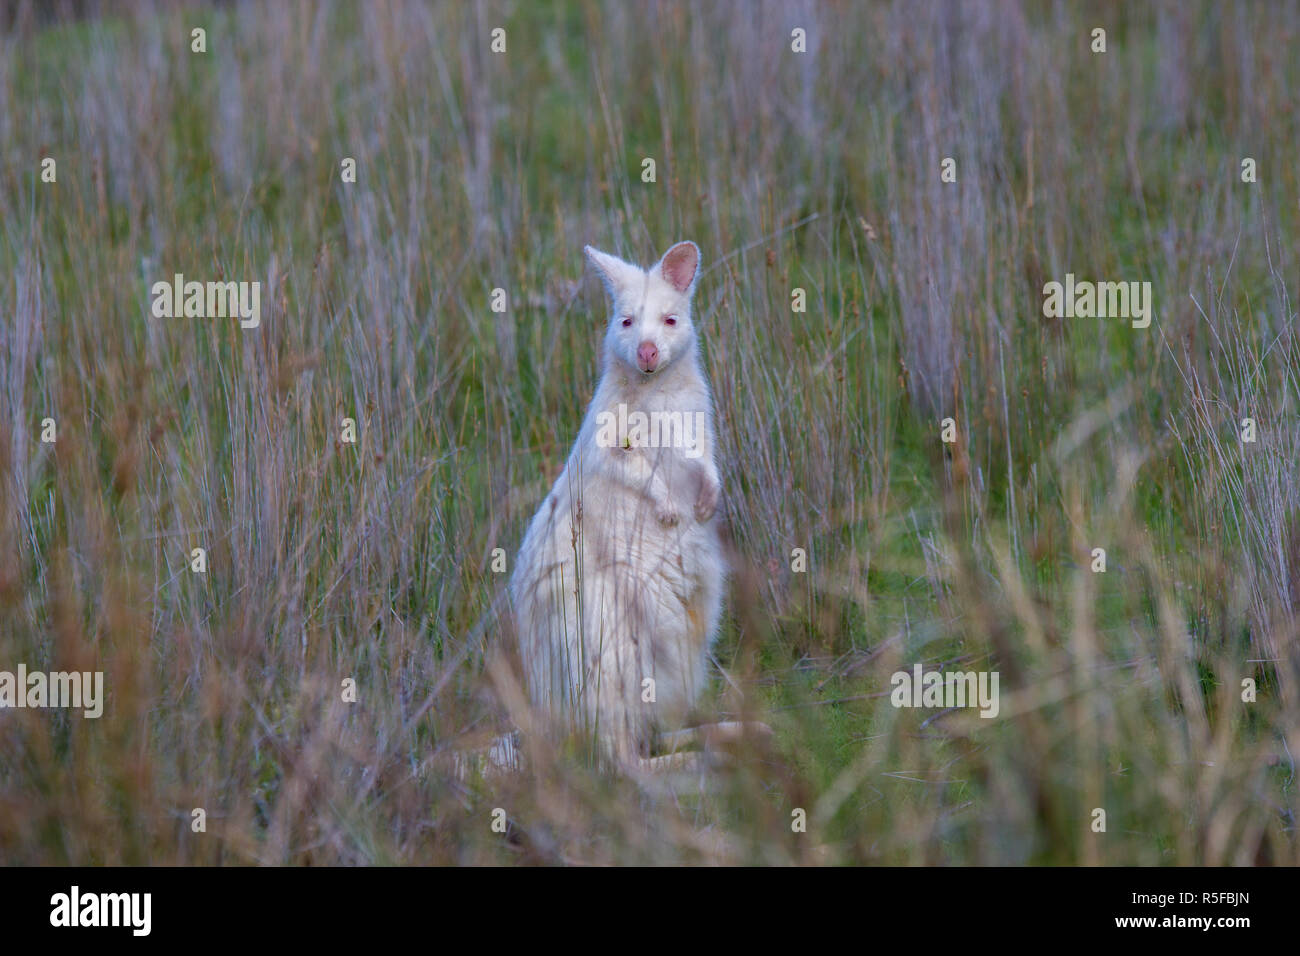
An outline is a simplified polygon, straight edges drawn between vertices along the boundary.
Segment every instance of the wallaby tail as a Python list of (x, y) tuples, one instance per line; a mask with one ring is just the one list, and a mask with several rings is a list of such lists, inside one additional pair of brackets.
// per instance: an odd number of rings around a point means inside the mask
[(477, 774), (487, 778), (507, 773), (519, 772), (523, 767), (519, 731), (513, 731), (496, 738), (489, 746), (474, 749), (454, 752), (453, 757), (454, 772), (457, 780), (464, 781)]
[[(488, 746), (454, 751), (450, 754), (452, 771), (456, 779), (463, 782), (476, 772), (486, 777), (522, 770), (521, 737), (519, 730), (512, 730), (496, 738)], [(496, 595), (491, 604), (465, 638), (460, 648), (448, 663), (429, 697), (416, 714), (416, 720), (428, 710), (446, 682), (465, 660), (492, 624), (498, 622), (502, 608), (509, 600), (509, 591), (501, 591)], [(444, 754), (437, 762), (447, 759)]]

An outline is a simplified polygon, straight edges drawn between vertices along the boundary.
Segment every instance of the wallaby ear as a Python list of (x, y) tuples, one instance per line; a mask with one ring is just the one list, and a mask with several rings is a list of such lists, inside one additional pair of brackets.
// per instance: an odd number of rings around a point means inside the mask
[(628, 287), (636, 280), (642, 278), (643, 274), (640, 268), (612, 255), (602, 252), (589, 245), (584, 247), (585, 254), (596, 269), (612, 298)]
[(680, 293), (689, 294), (692, 290), (698, 271), (701, 255), (699, 248), (694, 242), (687, 240), (673, 245), (655, 267), (664, 280)]

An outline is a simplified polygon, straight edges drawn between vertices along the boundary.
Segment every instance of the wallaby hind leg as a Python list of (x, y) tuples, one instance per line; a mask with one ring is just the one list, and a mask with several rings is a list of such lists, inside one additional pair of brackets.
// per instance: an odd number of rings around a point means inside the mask
[(723, 778), (713, 772), (722, 765), (732, 763), (726, 754), (713, 752), (687, 751), (639, 759), (634, 777), (642, 791), (653, 797), (677, 798), (690, 793), (700, 794), (717, 790), (722, 784)]
[(769, 740), (774, 734), (766, 724), (756, 721), (723, 721), (659, 734), (659, 738), (662, 748), (673, 754), (697, 743), (708, 749), (714, 749), (747, 741), (757, 742)]
[(702, 775), (725, 760), (725, 755), (708, 752), (680, 750), (655, 756), (640, 756), (631, 740), (626, 739), (618, 741), (611, 741), (613, 758), (627, 771), (645, 780), (657, 777), (662, 778), (674, 775)]
[(702, 772), (708, 769), (709, 763), (704, 754), (697, 751), (685, 751), (638, 759), (638, 769), (641, 773), (653, 774), (684, 772)]

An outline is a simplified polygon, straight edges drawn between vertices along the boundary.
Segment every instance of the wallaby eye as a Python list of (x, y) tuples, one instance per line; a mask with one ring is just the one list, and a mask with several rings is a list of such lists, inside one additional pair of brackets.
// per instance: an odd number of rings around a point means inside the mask
[(621, 325), (626, 328), (631, 326), (633, 321), (631, 317), (623, 317)]
[(677, 317), (674, 315), (668, 315), (664, 317), (664, 323), (670, 326), (674, 326), (677, 322)]

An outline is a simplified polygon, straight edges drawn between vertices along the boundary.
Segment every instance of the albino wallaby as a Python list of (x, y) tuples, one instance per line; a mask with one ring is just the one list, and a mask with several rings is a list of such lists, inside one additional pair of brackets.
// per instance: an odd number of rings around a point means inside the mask
[(691, 315), (691, 301), (700, 263), (699, 248), (689, 240), (672, 246), (649, 271), (587, 246), (585, 252), (602, 277), (612, 302), (601, 377), (567, 464), (526, 531), (510, 584), (526, 686), (535, 708), (563, 726), (588, 731), (622, 770), (656, 770), (691, 763), (686, 753), (650, 758), (655, 728), (679, 728), (706, 685), (709, 650), (717, 631), (727, 570), (715, 514), (722, 494), (715, 449), (711, 396)]

